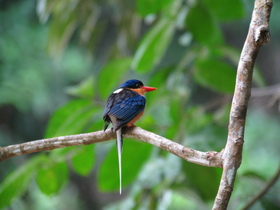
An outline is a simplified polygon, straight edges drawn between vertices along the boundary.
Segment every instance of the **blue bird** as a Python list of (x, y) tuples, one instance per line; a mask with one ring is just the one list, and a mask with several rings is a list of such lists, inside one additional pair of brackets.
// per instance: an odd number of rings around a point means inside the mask
[(141, 81), (134, 79), (124, 82), (120, 87), (120, 88), (113, 92), (109, 97), (106, 104), (103, 116), (103, 119), (105, 123), (104, 128), (104, 132), (108, 127), (111, 122), (113, 126), (113, 131), (116, 132), (117, 147), (118, 155), (119, 170), (120, 188), (120, 195), (122, 190), (121, 155), (123, 142), (122, 135), (122, 127), (127, 126), (134, 126), (134, 123), (143, 115), (146, 102), (145, 93), (155, 90), (157, 88), (144, 86), (144, 85)]

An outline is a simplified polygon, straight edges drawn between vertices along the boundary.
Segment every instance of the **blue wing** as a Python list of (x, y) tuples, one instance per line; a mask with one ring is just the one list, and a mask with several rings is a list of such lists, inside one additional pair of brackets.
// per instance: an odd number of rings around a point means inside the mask
[(113, 93), (109, 96), (105, 109), (103, 116), (103, 118), (105, 121), (105, 127), (104, 129), (105, 131), (111, 121), (109, 116), (111, 115), (117, 118), (117, 122), (116, 125), (113, 125), (115, 131), (132, 120), (133, 119), (140, 113), (144, 110), (146, 101), (144, 96), (141, 95), (134, 91), (126, 89), (124, 89), (118, 93)]

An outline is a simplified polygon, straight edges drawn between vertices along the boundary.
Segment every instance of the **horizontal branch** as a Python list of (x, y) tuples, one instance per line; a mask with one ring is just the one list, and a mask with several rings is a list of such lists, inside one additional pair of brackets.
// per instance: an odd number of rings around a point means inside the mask
[[(13, 157), (36, 152), (51, 150), (58, 148), (81, 145), (87, 145), (99, 142), (115, 139), (115, 133), (110, 130), (104, 131), (98, 131), (90, 133), (81, 134), (64, 136), (45, 139), (37, 140), (32, 141), (20, 144), (12, 145), (0, 148), (0, 161), (2, 161)], [(123, 129), (123, 136), (125, 137), (134, 138), (148, 143), (158, 147), (182, 158), (190, 162), (210, 167), (222, 167), (221, 153), (210, 151), (212, 152), (203, 152), (199, 151), (189, 148), (160, 136), (153, 133), (137, 127), (127, 128)]]
[(97, 132), (73, 135), (63, 136), (32, 141), (14, 145), (12, 145), (0, 148), (0, 161), (17, 156), (33, 153), (43, 151), (53, 150), (53, 149), (73, 146), (82, 145), (87, 145), (99, 142), (110, 140), (114, 138), (116, 138), (115, 137), (114, 133), (106, 131), (106, 132), (101, 131), (97, 131)]
[(222, 168), (222, 161), (221, 157), (222, 155), (220, 151), (220, 153), (212, 151), (208, 152), (203, 152), (192, 149), (170, 140), (158, 135), (140, 128), (138, 127), (134, 127), (136, 128), (128, 128), (124, 130), (125, 134), (124, 136), (127, 137), (131, 137), (148, 143), (158, 147), (169, 152), (190, 162), (205, 166), (212, 167), (218, 167)]

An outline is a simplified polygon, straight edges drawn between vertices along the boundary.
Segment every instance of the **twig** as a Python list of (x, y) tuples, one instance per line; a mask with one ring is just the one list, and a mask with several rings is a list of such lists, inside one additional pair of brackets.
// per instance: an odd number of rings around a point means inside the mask
[[(252, 96), (250, 96), (256, 100), (258, 104), (263, 105), (264, 105), (268, 108), (269, 108), (273, 107), (276, 103), (280, 101), (280, 85), (278, 84), (270, 86), (263, 88), (253, 88), (252, 91)], [(280, 105), (279, 103), (278, 110), (279, 112), (280, 110)]]
[(276, 84), (274, 85), (269, 86), (262, 88), (252, 88), (252, 97), (262, 97), (274, 95), (278, 95), (279, 97), (280, 93), (280, 84)]
[(244, 134), (245, 124), (248, 102), (250, 97), (252, 80), (253, 70), (254, 64), (258, 53), (261, 46), (269, 42), (270, 37), (269, 34), (269, 19), (272, 6), (272, 0), (256, 0), (247, 37), (243, 47), (237, 70), (236, 83), (230, 114), (227, 143), (223, 155), (223, 172), (222, 177), (217, 195), (212, 209), (217, 210), (222, 210), (227, 208), (232, 192), (237, 171), (241, 163), (242, 157), (242, 149), (244, 141)]
[[(58, 148), (81, 145), (86, 145), (109, 140), (115, 139), (115, 134), (110, 129), (104, 132), (100, 131), (89, 133), (74, 135), (65, 136), (39, 140), (24, 143), (0, 148), (0, 161), (17, 156), (42, 151), (52, 150)], [(210, 167), (222, 167), (222, 159), (221, 161), (222, 152), (218, 153), (213, 151), (209, 152), (203, 152), (192, 149), (184, 146), (160, 136), (153, 133), (137, 127), (131, 128), (125, 128), (123, 133), (124, 137), (128, 137), (133, 138), (149, 143), (174, 154), (190, 162)]]
[(279, 167), (275, 174), (272, 178), (264, 187), (260, 192), (253, 197), (251, 199), (242, 209), (242, 210), (246, 210), (248, 209), (264, 195), (265, 195), (272, 186), (276, 183), (280, 176), (280, 167)]

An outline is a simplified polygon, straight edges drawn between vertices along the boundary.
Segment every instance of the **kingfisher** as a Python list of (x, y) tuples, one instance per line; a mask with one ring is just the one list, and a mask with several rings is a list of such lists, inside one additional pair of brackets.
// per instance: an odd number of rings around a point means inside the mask
[(103, 119), (105, 123), (104, 128), (104, 132), (108, 127), (111, 122), (113, 127), (112, 129), (116, 134), (116, 138), (118, 157), (119, 170), (120, 190), (120, 195), (122, 191), (122, 173), (121, 156), (123, 143), (122, 134), (122, 128), (125, 126), (131, 126), (129, 127), (135, 126), (134, 123), (143, 115), (146, 102), (145, 93), (156, 90), (157, 88), (145, 86), (141, 81), (134, 79), (125, 82), (116, 90), (110, 95), (107, 101), (103, 115)]

